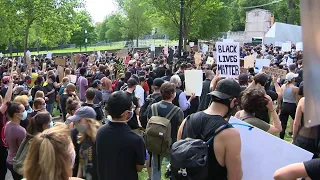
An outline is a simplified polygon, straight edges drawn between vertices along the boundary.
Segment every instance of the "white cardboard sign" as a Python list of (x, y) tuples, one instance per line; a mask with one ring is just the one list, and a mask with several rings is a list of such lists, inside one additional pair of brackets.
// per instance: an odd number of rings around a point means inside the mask
[(221, 76), (222, 77), (237, 78), (240, 73), (240, 47), (239, 42), (216, 42), (216, 57), (218, 68), (218, 70)]
[(296, 44), (296, 51), (303, 51), (303, 42), (299, 42), (297, 43)]
[(194, 42), (189, 42), (189, 46), (192, 47), (194, 47)]
[(273, 135), (263, 131), (258, 128), (254, 128), (249, 130), (248, 124), (232, 116), (229, 121), (230, 124), (239, 131), (241, 140), (241, 156), (243, 175), (243, 180), (269, 180), (273, 179), (273, 175), (276, 170), (280, 168), (288, 165), (294, 163), (302, 162), (306, 161), (311, 160), (313, 154), (303, 149), (281, 139)]
[(255, 64), (255, 68), (259, 70), (263, 68), (265, 65), (265, 67), (269, 67), (270, 65), (270, 59), (256, 59)]
[(280, 49), (284, 52), (291, 52), (291, 43), (287, 43), (289, 42), (285, 43), (282, 43), (282, 47), (281, 45), (282, 48)]
[(203, 73), (202, 70), (187, 70), (183, 73), (185, 73), (185, 81), (186, 95), (190, 95), (189, 96), (193, 93), (195, 93), (196, 96), (201, 96), (202, 90), (203, 77)]
[(209, 46), (206, 44), (202, 44), (202, 53), (205, 54), (206, 54), (209, 49)]

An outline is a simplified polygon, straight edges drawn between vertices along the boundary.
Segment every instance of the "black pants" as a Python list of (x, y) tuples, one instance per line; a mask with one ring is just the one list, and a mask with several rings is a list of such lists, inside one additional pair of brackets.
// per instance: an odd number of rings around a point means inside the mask
[(11, 171), (12, 176), (14, 180), (19, 180), (23, 179), (23, 176), (22, 176), (14, 171), (13, 169), (13, 165), (11, 165), (7, 163), (5, 164), (7, 164), (7, 168)]
[(317, 141), (314, 139), (313, 139), (306, 137), (298, 135), (294, 138), (293, 144), (314, 154), (313, 159), (318, 157), (319, 150), (318, 149)]
[(280, 134), (280, 138), (283, 139), (284, 139), (285, 135), (285, 131), (287, 127), (287, 124), (289, 116), (294, 120), (296, 111), (296, 104), (290, 103), (282, 103), (281, 110), (281, 114), (280, 112), (279, 118), (281, 122), (282, 128), (282, 130)]
[(5, 178), (7, 171), (6, 163), (7, 153), (7, 148), (2, 146), (0, 146), (0, 180), (5, 180)]

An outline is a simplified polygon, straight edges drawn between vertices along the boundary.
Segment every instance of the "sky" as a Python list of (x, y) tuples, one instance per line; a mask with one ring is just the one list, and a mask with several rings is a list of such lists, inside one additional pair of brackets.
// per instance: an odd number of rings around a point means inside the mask
[(86, 8), (87, 10), (91, 15), (95, 23), (96, 22), (101, 22), (103, 21), (105, 16), (108, 15), (117, 10), (117, 6), (115, 0), (86, 0)]

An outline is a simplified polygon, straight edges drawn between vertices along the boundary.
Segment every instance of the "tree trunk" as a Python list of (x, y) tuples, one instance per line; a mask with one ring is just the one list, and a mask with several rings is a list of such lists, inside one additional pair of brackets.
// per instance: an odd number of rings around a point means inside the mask
[(24, 43), (24, 59), (26, 63), (26, 54), (28, 46), (28, 39), (29, 31), (31, 24), (29, 21), (28, 23), (25, 30)]
[(139, 38), (137, 36), (136, 41), (136, 48), (138, 48), (139, 44), (138, 45)]
[(9, 43), (10, 43), (9, 48), (10, 53), (10, 57), (12, 57), (12, 38), (10, 38)]

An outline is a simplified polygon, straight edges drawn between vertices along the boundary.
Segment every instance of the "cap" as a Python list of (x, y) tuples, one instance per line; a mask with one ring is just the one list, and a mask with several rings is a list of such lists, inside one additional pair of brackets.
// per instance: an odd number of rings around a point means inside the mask
[(130, 78), (129, 80), (128, 78), (127, 85), (129, 85), (133, 86), (138, 84), (137, 80), (133, 78)]
[(87, 106), (81, 106), (75, 113), (74, 115), (68, 118), (68, 120), (73, 121), (71, 122), (76, 122), (81, 120), (83, 118), (96, 118), (96, 114), (95, 110), (91, 107)]
[(296, 74), (291, 72), (286, 75), (286, 80), (287, 80), (291, 81), (294, 77), (295, 78), (299, 76), (299, 74)]
[(160, 89), (161, 86), (164, 82), (165, 81), (161, 78), (157, 78), (153, 80), (153, 86), (159, 87)]
[(217, 85), (216, 90), (208, 94), (216, 97), (224, 100), (226, 99), (235, 98), (239, 97), (241, 90), (240, 86), (235, 80), (231, 79), (226, 79), (219, 81)]

